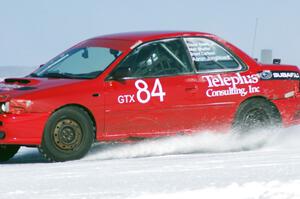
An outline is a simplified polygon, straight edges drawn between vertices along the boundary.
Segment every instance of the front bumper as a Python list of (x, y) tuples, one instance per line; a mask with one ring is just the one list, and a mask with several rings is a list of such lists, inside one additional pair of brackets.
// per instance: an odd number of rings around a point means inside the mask
[(49, 117), (50, 113), (27, 113), (25, 114), (0, 114), (0, 131), (2, 135), (2, 138), (0, 138), (0, 144), (7, 144), (28, 145), (37, 145), (41, 144), (42, 137), (45, 125)]
[(300, 123), (300, 93), (297, 93), (297, 95), (291, 98), (281, 99), (277, 100), (273, 100), (273, 102), (277, 107), (281, 115), (282, 119), (283, 126), (286, 127), (294, 125), (299, 125)]

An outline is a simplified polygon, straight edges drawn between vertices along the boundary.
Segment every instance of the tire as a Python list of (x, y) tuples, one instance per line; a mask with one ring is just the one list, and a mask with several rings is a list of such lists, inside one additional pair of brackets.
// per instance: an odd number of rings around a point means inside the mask
[(273, 128), (281, 126), (281, 117), (279, 112), (274, 104), (267, 100), (262, 98), (256, 98), (245, 101), (241, 104), (236, 114), (235, 120), (233, 125), (233, 129), (239, 133), (241, 134), (249, 132), (255, 130), (260, 129)]
[(20, 146), (18, 145), (0, 145), (0, 162), (8, 161), (10, 159), (17, 153), (20, 148)]
[(94, 135), (93, 124), (87, 112), (81, 108), (71, 106), (73, 107), (66, 107), (54, 112), (48, 121), (45, 128), (41, 145), (39, 146), (39, 150), (43, 157), (49, 161), (56, 162), (60, 162), (79, 159), (83, 157), (89, 150), (94, 140)]

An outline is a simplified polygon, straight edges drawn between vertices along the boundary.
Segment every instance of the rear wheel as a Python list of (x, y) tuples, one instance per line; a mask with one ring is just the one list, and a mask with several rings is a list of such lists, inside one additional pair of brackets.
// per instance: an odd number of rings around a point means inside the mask
[(89, 150), (92, 144), (94, 139), (94, 135), (93, 124), (87, 112), (82, 109), (78, 107), (67, 107), (59, 110), (52, 115), (46, 125), (41, 146), (39, 146), (39, 150), (46, 159), (50, 161), (65, 161), (79, 159), (83, 157)]
[(262, 98), (254, 98), (242, 103), (236, 115), (236, 118), (234, 124), (234, 129), (238, 131), (239, 133), (243, 133), (248, 132), (252, 130), (259, 129), (272, 128), (277, 127), (281, 125), (281, 119), (280, 114), (274, 104)]
[(1, 162), (6, 161), (12, 158), (18, 151), (20, 147), (19, 145), (0, 145), (0, 160)]

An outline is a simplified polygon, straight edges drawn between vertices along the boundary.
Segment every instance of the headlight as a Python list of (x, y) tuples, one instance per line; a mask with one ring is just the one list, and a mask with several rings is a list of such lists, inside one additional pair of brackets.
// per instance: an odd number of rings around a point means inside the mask
[(31, 108), (32, 102), (31, 100), (23, 100), (17, 99), (13, 99), (8, 102), (3, 103), (1, 106), (1, 112), (6, 113), (19, 114), (23, 113), (30, 112)]
[(1, 107), (1, 112), (6, 113), (10, 112), (9, 111), (9, 102), (6, 102), (2, 104)]

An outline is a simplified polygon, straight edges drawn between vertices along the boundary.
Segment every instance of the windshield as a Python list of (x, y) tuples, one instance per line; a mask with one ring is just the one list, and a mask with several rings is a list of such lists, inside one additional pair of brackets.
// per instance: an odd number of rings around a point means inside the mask
[(98, 47), (86, 47), (84, 48), (78, 48), (72, 49), (56, 57), (41, 67), (36, 71), (29, 76), (34, 77), (60, 78), (88, 79), (91, 79), (96, 77), (104, 71), (121, 53), (120, 51), (108, 48)]

